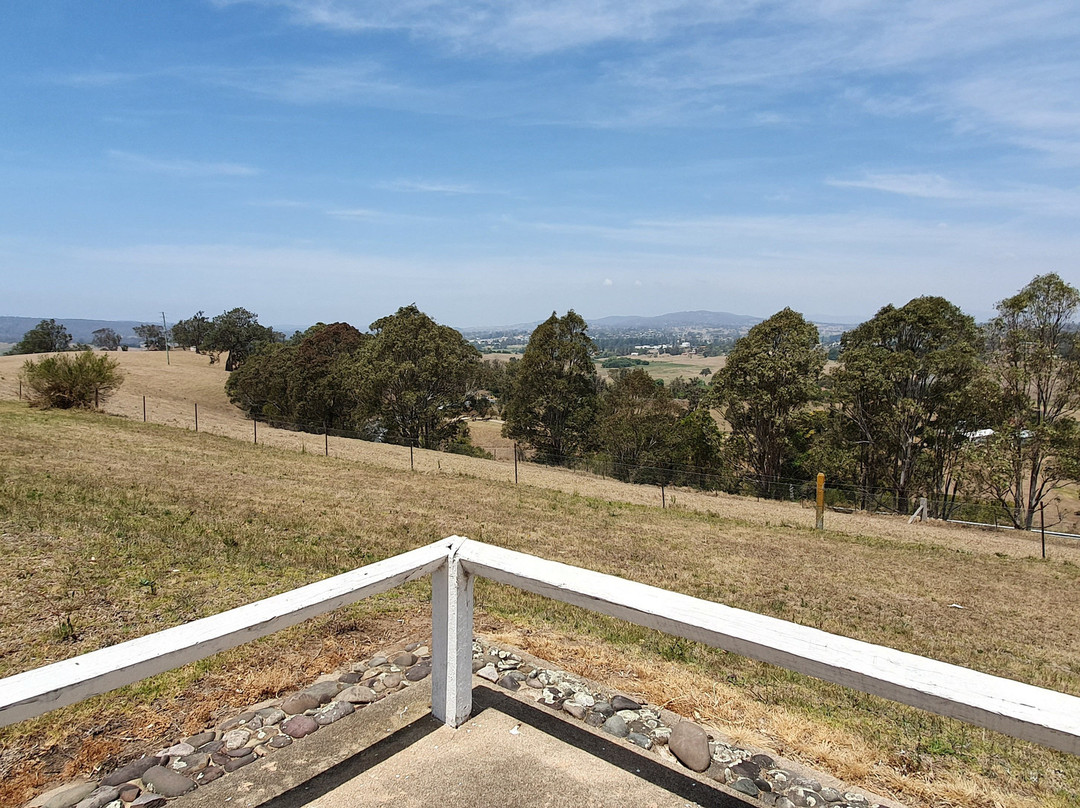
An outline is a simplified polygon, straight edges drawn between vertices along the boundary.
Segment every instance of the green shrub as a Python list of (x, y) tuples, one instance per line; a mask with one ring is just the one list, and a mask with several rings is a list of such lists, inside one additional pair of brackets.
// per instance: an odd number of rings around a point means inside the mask
[(99, 355), (89, 350), (77, 354), (61, 353), (38, 360), (26, 360), (23, 365), (22, 376), (29, 390), (30, 404), (43, 408), (90, 408), (96, 406), (116, 389), (124, 380), (117, 361), (105, 355)]

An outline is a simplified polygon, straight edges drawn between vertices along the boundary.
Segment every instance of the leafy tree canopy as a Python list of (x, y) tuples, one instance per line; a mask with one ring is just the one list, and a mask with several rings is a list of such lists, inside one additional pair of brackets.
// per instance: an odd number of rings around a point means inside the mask
[(118, 350), (122, 340), (121, 336), (112, 328), (107, 327), (93, 331), (93, 345), (102, 349), (112, 351)]
[(193, 348), (196, 353), (202, 353), (205, 347), (206, 340), (211, 330), (211, 322), (201, 310), (191, 317), (178, 321), (171, 329), (172, 340), (179, 348)]
[(59, 324), (53, 319), (41, 320), (37, 325), (25, 333), (21, 340), (12, 347), (7, 353), (11, 355), (59, 352), (68, 350), (72, 341), (72, 337), (63, 324)]
[(560, 318), (554, 313), (535, 329), (515, 370), (510, 399), (504, 412), (504, 435), (533, 447), (542, 462), (559, 463), (589, 446), (599, 401), (599, 386), (596, 369), (591, 357), (595, 347), (587, 333), (587, 323), (572, 310)]
[(142, 324), (133, 328), (134, 333), (139, 337), (142, 342), (144, 349), (156, 351), (161, 350), (166, 350), (167, 346), (167, 335), (163, 327), (155, 324)]
[(817, 328), (796, 311), (786, 308), (751, 328), (745, 336), (737, 340), (724, 367), (716, 374), (707, 401), (719, 408), (730, 425), (737, 452), (750, 472), (757, 478), (759, 489), (763, 494), (780, 477), (784, 464), (791, 458), (790, 443), (798, 413), (819, 394), (820, 379), (826, 356), (820, 346)]
[(1003, 505), (1017, 527), (1031, 528), (1035, 514), (1053, 489), (1080, 479), (1080, 430), (1074, 413), (1080, 408), (1080, 352), (1074, 323), (1080, 311), (1080, 291), (1053, 273), (1037, 276), (1016, 295), (999, 302), (998, 315), (988, 326), (988, 366), (997, 388), (993, 422), (995, 435), (972, 447), (970, 458), (980, 487)]
[(355, 369), (356, 388), (360, 392), (366, 414), (377, 422), (387, 441), (434, 449), (439, 448), (457, 436), (462, 425), (460, 420), (469, 394), (479, 374), (481, 353), (452, 328), (438, 324), (412, 304), (370, 324), (374, 337), (360, 353)]
[(225, 369), (231, 371), (241, 366), (262, 343), (281, 341), (278, 334), (269, 327), (259, 324), (256, 313), (238, 307), (216, 316), (212, 319), (209, 332), (205, 337), (204, 348), (209, 351), (228, 354)]
[(842, 336), (840, 358), (844, 366), (833, 375), (834, 387), (843, 412), (843, 431), (834, 436), (855, 448), (860, 487), (866, 491), (891, 491), (892, 505), (902, 512), (908, 512), (912, 496), (918, 493), (942, 493), (951, 478), (950, 474), (966, 432), (976, 428), (978, 415), (981, 335), (973, 319), (943, 297), (928, 296), (913, 299), (902, 307), (885, 306), (873, 318)]

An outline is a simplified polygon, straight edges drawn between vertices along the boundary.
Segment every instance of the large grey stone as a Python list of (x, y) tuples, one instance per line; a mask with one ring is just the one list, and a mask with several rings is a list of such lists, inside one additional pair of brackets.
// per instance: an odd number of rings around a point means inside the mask
[(313, 710), (320, 706), (321, 702), (318, 696), (305, 692), (294, 695), (284, 701), (281, 706), (281, 710), (287, 715), (292, 715), (301, 714), (309, 710)]
[(178, 773), (160, 766), (154, 766), (143, 773), (142, 778), (147, 790), (165, 797), (178, 797), (194, 789), (196, 785), (192, 780)]
[(238, 728), (229, 731), (224, 734), (222, 738), (224, 742), (224, 748), (226, 751), (238, 749), (246, 745), (251, 736), (251, 730), (244, 728)]
[(617, 737), (624, 738), (629, 735), (629, 730), (624, 719), (620, 716), (614, 715), (605, 720), (602, 726), (602, 730)]
[(76, 804), (75, 808), (104, 808), (118, 798), (119, 791), (116, 786), (100, 786), (91, 793)]
[(318, 724), (324, 726), (334, 723), (348, 715), (352, 714), (355, 710), (354, 706), (348, 701), (331, 701), (317, 712), (313, 717)]
[(302, 738), (316, 731), (319, 727), (318, 723), (311, 717), (304, 715), (294, 715), (281, 724), (281, 730), (287, 735), (293, 738)]
[(151, 793), (144, 792), (131, 803), (129, 808), (164, 808), (167, 804), (167, 799), (159, 795)]
[(704, 729), (691, 721), (683, 720), (673, 728), (668, 743), (669, 749), (682, 764), (694, 771), (703, 772), (708, 769), (711, 761), (708, 736)]
[(375, 691), (370, 688), (359, 685), (355, 685), (342, 691), (338, 695), (338, 700), (345, 701), (355, 704), (366, 704), (374, 702), (377, 698)]
[(140, 778), (149, 768), (159, 765), (162, 761), (158, 758), (154, 756), (148, 756), (132, 762), (114, 771), (102, 779), (102, 785), (119, 785), (126, 782)]
[(218, 739), (218, 733), (212, 730), (209, 730), (186, 738), (183, 742), (190, 744), (194, 749), (198, 750), (202, 746)]
[(43, 808), (71, 808), (88, 796), (98, 788), (97, 782), (89, 782), (76, 785), (59, 792), (51, 797), (43, 804)]
[(305, 688), (302, 692), (316, 698), (320, 704), (325, 704), (330, 702), (347, 685), (335, 680), (330, 680), (317, 683)]

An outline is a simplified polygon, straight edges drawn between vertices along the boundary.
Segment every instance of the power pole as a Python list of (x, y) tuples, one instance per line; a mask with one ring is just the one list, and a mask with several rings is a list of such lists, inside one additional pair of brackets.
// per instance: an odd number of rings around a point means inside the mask
[(167, 360), (167, 365), (171, 365), (169, 350), (168, 334), (167, 330), (167, 326), (165, 317), (165, 313), (163, 310), (162, 314), (163, 322), (163, 339), (165, 344), (165, 348)]

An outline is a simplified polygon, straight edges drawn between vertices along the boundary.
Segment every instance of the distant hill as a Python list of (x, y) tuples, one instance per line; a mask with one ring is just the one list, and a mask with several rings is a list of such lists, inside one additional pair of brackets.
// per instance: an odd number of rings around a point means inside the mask
[[(65, 326), (75, 342), (90, 343), (93, 338), (93, 331), (104, 328), (113, 328), (123, 339), (124, 344), (138, 345), (139, 341), (132, 331), (135, 326), (142, 325), (145, 321), (118, 321), (65, 318), (56, 317), (56, 321)], [(24, 334), (47, 317), (30, 317), (0, 316), (0, 342), (15, 343), (21, 340)]]
[[(591, 332), (618, 330), (711, 329), (734, 330), (744, 330), (760, 322), (763, 318), (726, 312), (717, 312), (700, 310), (669, 313), (655, 316), (619, 315), (586, 320)], [(457, 329), (464, 335), (471, 335), (496, 333), (507, 334), (520, 333), (529, 334), (541, 321), (509, 325), (468, 327)]]
[(618, 329), (667, 329), (698, 328), (742, 329), (760, 323), (763, 318), (726, 312), (699, 310), (670, 313), (656, 316), (611, 316), (589, 321), (590, 329), (595, 330)]

